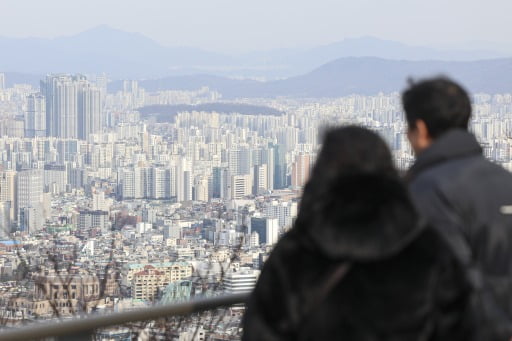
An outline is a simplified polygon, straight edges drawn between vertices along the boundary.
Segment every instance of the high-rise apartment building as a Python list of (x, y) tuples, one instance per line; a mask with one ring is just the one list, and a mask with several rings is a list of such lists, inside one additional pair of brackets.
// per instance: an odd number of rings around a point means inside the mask
[(231, 199), (241, 199), (251, 194), (252, 192), (252, 179), (250, 174), (245, 175), (235, 175), (231, 176)]
[(153, 199), (167, 199), (171, 198), (173, 181), (172, 176), (174, 175), (172, 169), (157, 167), (134, 167), (132, 168), (123, 168), (118, 171), (118, 197), (121, 199), (140, 199), (144, 198)]
[(176, 196), (178, 202), (184, 201), (188, 201), (193, 200), (192, 193), (193, 195), (193, 180), (191, 168), (191, 162), (185, 159), (179, 160), (179, 164), (176, 168)]
[(292, 166), (292, 170), (291, 183), (292, 187), (295, 188), (303, 187), (309, 178), (311, 165), (311, 158), (310, 154), (300, 153), (296, 157), (295, 161)]
[(135, 198), (135, 174), (133, 168), (126, 168), (118, 170), (118, 191), (117, 193), (120, 200), (127, 199), (131, 199)]
[[(104, 72), (103, 74), (99, 75), (96, 76), (94, 84), (99, 89), (101, 98), (101, 107), (103, 108), (105, 101), (107, 93), (108, 78)], [(101, 123), (106, 125), (106, 122)], [(101, 118), (105, 120), (105, 117)]]
[(92, 210), (95, 211), (97, 210), (102, 211), (109, 211), (114, 201), (110, 198), (106, 198), (105, 196), (105, 192), (103, 191), (93, 191), (92, 196)]
[(17, 220), (18, 209), (17, 208), (17, 171), (4, 171), (0, 172), (0, 202), (9, 203), (9, 220), (12, 221)]
[(151, 176), (150, 178), (152, 182), (151, 189), (152, 190), (150, 194), (152, 199), (169, 199), (171, 196), (171, 190), (170, 186), (171, 182), (171, 173), (169, 169), (161, 168), (153, 167), (155, 168), (151, 168)]
[(7, 237), (11, 231), (12, 221), (10, 218), (10, 202), (6, 202), (0, 201), (0, 238), (7, 238)]
[(27, 97), (27, 110), (25, 114), (25, 137), (41, 137), (46, 136), (46, 104), (44, 96), (40, 94), (32, 94)]
[(212, 174), (212, 198), (226, 198), (228, 195), (228, 186), (230, 186), (229, 175), (229, 170), (225, 167), (213, 167)]
[(202, 201), (207, 202), (209, 199), (209, 191), (208, 178), (205, 176), (199, 176), (195, 179), (194, 184), (194, 200), (197, 201)]
[(76, 79), (68, 75), (48, 75), (45, 81), (41, 81), (41, 91), (45, 97), (46, 101), (46, 122), (47, 136), (52, 136), (66, 138), (78, 138), (78, 105), (77, 100), (78, 92)]
[(271, 218), (278, 218), (278, 223), (280, 228), (290, 228), (294, 221), (297, 216), (298, 210), (298, 206), (297, 202), (291, 201), (285, 201), (281, 202), (274, 200), (265, 204), (264, 213), (265, 216)]
[(78, 115), (77, 138), (84, 140), (88, 140), (89, 134), (100, 132), (103, 125), (101, 113), (101, 91), (98, 89), (92, 86), (87, 82), (81, 82), (78, 91)]
[(275, 153), (273, 148), (267, 148), (269, 149), (264, 149), (262, 155), (262, 163), (267, 165), (267, 189), (269, 190), (273, 190), (274, 188), (275, 172)]
[(59, 75), (48, 75), (44, 81), (41, 81), (41, 91), (46, 100), (46, 128), (47, 136), (52, 136), (64, 138), (72, 138), (87, 139), (88, 135), (91, 133), (100, 131), (102, 126), (101, 113), (101, 94), (100, 90), (92, 86), (83, 75), (78, 75), (72, 76), (70, 75), (63, 74)]
[(43, 171), (39, 169), (32, 169), (18, 172), (17, 187), (17, 196), (18, 220), (21, 230), (31, 232), (35, 232), (43, 227), (43, 183)]
[(253, 190), (253, 194), (256, 195), (260, 194), (268, 190), (268, 166), (267, 164), (263, 164), (258, 166), (254, 166), (254, 173)]
[(123, 92), (128, 93), (130, 93), (136, 95), (138, 92), (138, 82), (135, 80), (124, 80), (123, 83)]
[(249, 149), (245, 147), (236, 149), (229, 151), (228, 167), (231, 175), (241, 175), (250, 174), (251, 166), (251, 153)]
[(23, 118), (21, 117), (17, 117), (14, 119), (8, 120), (4, 126), (4, 128), (2, 134), (10, 137), (14, 137), (23, 138), (25, 135), (25, 123)]
[(274, 159), (274, 189), (282, 189), (288, 187), (287, 176), (286, 152), (284, 145), (278, 145), (280, 144), (272, 146)]
[(5, 75), (4, 73), (0, 73), (0, 90), (4, 90), (6, 88), (5, 79)]

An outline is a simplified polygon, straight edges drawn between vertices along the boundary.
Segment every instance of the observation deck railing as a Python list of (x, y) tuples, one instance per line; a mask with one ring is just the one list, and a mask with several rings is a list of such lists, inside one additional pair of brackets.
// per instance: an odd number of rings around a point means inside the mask
[(93, 340), (95, 331), (99, 329), (113, 326), (117, 326), (132, 322), (151, 321), (171, 317), (185, 316), (201, 312), (245, 303), (248, 298), (249, 294), (234, 294), (224, 296), (205, 298), (198, 298), (182, 303), (156, 306), (123, 312), (106, 314), (88, 315), (66, 319), (56, 319), (43, 322), (36, 322), (15, 328), (0, 330), (0, 341), (21, 341), (36, 340), (52, 338), (59, 341), (78, 340)]

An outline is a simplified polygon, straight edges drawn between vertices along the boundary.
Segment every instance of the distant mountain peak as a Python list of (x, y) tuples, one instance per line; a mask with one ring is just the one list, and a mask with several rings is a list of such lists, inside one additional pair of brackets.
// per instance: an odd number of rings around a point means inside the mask
[[(230, 56), (187, 47), (167, 47), (141, 33), (132, 33), (107, 25), (98, 25), (82, 32), (52, 39), (32, 38), (0, 38), (0, 50), (2, 54), (0, 61), (0, 70), (6, 71), (42, 74), (53, 72), (107, 73), (114, 78), (152, 78), (170, 75), (180, 75), (204, 73), (239, 78), (280, 79), (303, 74), (329, 62), (344, 57), (363, 57), (370, 56), (396, 60), (474, 60), (504, 57), (508, 56), (490, 51), (464, 51), (449, 49), (435, 49), (409, 45), (372, 36), (365, 36), (349, 38), (330, 44), (309, 49), (282, 49), (244, 54), (239, 56)], [(35, 53), (39, 58), (33, 58)]]

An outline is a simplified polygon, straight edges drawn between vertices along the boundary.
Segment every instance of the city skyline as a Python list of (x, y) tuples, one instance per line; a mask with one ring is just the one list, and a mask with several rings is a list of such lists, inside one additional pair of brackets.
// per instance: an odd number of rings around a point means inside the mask
[[(202, 86), (193, 90), (168, 90), (146, 89), (143, 82), (124, 80), (117, 91), (105, 92), (108, 79), (103, 74), (90, 78), (77, 74), (58, 74), (43, 77), (39, 87), (18, 83), (0, 90), (0, 261), (0, 315), (8, 326), (31, 320), (44, 320), (98, 312), (106, 314), (162, 304), (185, 302), (198, 297), (249, 293), (254, 287), (263, 265), (279, 239), (294, 226), (299, 210), (302, 190), (310, 177), (325, 129), (340, 125), (364, 126), (379, 134), (387, 143), (397, 168), (407, 170), (414, 161), (398, 92), (325, 98), (277, 97), (223, 99), (222, 92)], [(479, 140), (484, 156), (508, 170), (512, 170), (512, 92), (471, 94), (473, 115), (469, 128)], [(202, 316), (177, 327), (172, 325), (154, 326), (148, 333), (166, 338), (169, 332), (184, 338), (196, 332), (219, 338), (241, 334), (241, 329), (230, 330), (229, 324), (239, 326), (245, 308), (234, 305), (229, 312), (217, 311), (212, 315), (227, 322), (208, 330), (201, 329), (208, 317)], [(99, 339), (109, 339), (114, 335), (127, 339), (142, 332), (136, 327), (113, 327), (106, 335), (96, 332)], [(162, 109), (182, 104), (184, 109), (162, 118)], [(145, 107), (156, 107), (157, 111), (144, 111)]]

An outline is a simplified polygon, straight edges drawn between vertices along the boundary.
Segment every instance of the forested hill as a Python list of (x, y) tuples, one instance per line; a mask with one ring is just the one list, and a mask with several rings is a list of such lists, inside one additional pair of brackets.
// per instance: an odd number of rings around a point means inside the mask
[(208, 104), (192, 105), (157, 105), (147, 106), (137, 109), (141, 113), (141, 117), (145, 119), (153, 117), (159, 122), (171, 122), (179, 112), (194, 111), (215, 112), (228, 114), (237, 113), (245, 115), (270, 115), (277, 116), (283, 114), (282, 112), (271, 107), (234, 103), (206, 103)]

